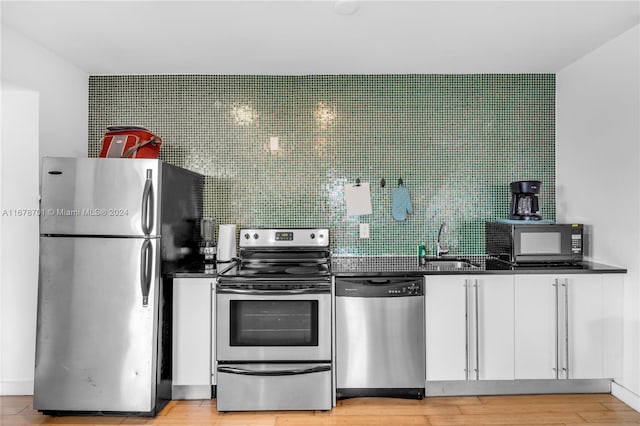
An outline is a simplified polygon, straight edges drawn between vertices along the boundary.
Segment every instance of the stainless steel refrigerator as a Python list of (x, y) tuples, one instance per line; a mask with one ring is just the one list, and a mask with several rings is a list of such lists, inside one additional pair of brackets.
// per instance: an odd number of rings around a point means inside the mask
[(93, 413), (97, 414), (156, 415), (171, 398), (171, 289), (162, 276), (194, 260), (197, 253), (202, 205), (203, 176), (156, 160), (146, 159), (58, 158), (43, 158), (41, 185), (40, 254), (34, 398), (34, 408), (47, 414)]

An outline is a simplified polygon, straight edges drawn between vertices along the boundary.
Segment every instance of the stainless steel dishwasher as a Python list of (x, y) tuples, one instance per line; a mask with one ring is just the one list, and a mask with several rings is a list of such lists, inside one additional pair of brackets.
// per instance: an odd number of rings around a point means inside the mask
[(425, 336), (424, 285), (422, 277), (385, 277), (373, 278), (336, 278), (336, 358), (335, 362), (337, 398), (365, 396), (381, 396), (415, 398), (421, 399), (424, 394), (425, 382)]

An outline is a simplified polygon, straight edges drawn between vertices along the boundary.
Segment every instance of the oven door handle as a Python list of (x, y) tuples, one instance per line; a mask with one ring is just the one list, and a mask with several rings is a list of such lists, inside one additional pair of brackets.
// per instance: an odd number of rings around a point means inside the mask
[(216, 294), (227, 294), (250, 295), (266, 296), (281, 295), (292, 295), (313, 294), (330, 293), (330, 287), (322, 288), (292, 289), (290, 290), (269, 290), (251, 289), (227, 288), (218, 286), (216, 290)]
[(224, 373), (254, 376), (277, 376), (298, 375), (329, 371), (331, 369), (330, 365), (323, 365), (321, 366), (316, 366), (309, 368), (285, 370), (266, 370), (264, 371), (248, 370), (235, 367), (218, 366), (218, 373)]

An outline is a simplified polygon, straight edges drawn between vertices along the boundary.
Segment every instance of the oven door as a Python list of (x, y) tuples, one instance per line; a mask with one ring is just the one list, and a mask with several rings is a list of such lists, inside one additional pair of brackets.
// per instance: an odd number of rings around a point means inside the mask
[(217, 327), (216, 332), (217, 358), (218, 362), (241, 361), (255, 362), (260, 361), (329, 361), (331, 357), (331, 297), (329, 288), (304, 288), (285, 290), (254, 289), (239, 285), (233, 286), (217, 284)]

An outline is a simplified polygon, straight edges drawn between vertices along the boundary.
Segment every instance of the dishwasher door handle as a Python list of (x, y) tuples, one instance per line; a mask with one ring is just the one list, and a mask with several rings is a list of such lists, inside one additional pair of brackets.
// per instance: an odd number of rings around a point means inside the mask
[(390, 284), (392, 280), (386, 279), (379, 280), (373, 279), (369, 280), (367, 280), (363, 281), (363, 284), (366, 285), (379, 285)]

